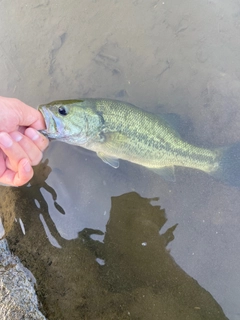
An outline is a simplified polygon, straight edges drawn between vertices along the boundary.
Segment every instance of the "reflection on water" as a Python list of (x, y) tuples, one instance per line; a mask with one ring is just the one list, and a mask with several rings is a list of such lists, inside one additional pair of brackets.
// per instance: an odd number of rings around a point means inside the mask
[[(52, 197), (54, 204), (56, 203), (57, 195), (56, 191), (50, 186), (46, 183), (46, 180), (52, 170), (51, 169), (48, 165), (48, 160), (43, 161), (42, 163), (33, 169), (35, 169), (35, 173), (33, 178), (27, 185), (22, 187), (23, 191), (26, 187), (26, 192), (30, 194), (35, 200), (36, 206), (41, 210), (48, 212), (48, 205), (40, 190), (42, 188), (43, 188), (48, 192), (49, 192)], [(61, 208), (60, 212), (63, 210)]]
[(101, 276), (109, 291), (116, 293), (119, 292), (126, 294), (126, 299), (137, 300), (137, 305), (132, 305), (128, 312), (133, 318), (138, 317), (142, 319), (160, 319), (165, 317), (168, 319), (196, 319), (226, 319), (220, 307), (208, 292), (201, 287), (195, 280), (190, 277), (176, 264), (166, 248), (167, 244), (174, 239), (173, 233), (177, 225), (171, 227), (160, 236), (159, 232), (166, 222), (165, 211), (151, 203), (158, 199), (149, 199), (140, 197), (137, 193), (130, 193), (117, 197), (113, 197), (110, 215), (104, 239), (104, 244), (100, 244), (98, 250), (97, 255), (106, 262), (101, 268)]
[(42, 223), (47, 236), (51, 244), (59, 248), (61, 247), (58, 242), (55, 238), (51, 233), (42, 213), (47, 213), (46, 218), (51, 225), (53, 224), (48, 214), (49, 212), (49, 206), (44, 196), (43, 195), (42, 190), (50, 194), (55, 207), (60, 214), (66, 214), (64, 210), (57, 202), (57, 194), (55, 190), (48, 184), (47, 184), (46, 180), (51, 172), (52, 171), (48, 164), (48, 160), (46, 160), (35, 168), (35, 172), (34, 176), (29, 183), (21, 188), (23, 192), (27, 194), (30, 199), (35, 202), (36, 207), (35, 210), (39, 212), (39, 217)]
[[(163, 308), (171, 319), (184, 319), (190, 314), (192, 320), (199, 317), (209, 319), (225, 319), (223, 312), (213, 297), (175, 263), (166, 247), (174, 238), (173, 233), (177, 225), (169, 225), (164, 211), (157, 206), (153, 206), (152, 201), (159, 202), (158, 198), (144, 198), (133, 192), (123, 194), (123, 190), (137, 190), (142, 194), (149, 192), (153, 194), (151, 186), (144, 175), (136, 178), (136, 173), (128, 170), (128, 165), (123, 167), (123, 171), (113, 169), (109, 175), (109, 167), (92, 154), (82, 153), (77, 157), (69, 157), (67, 151), (68, 166), (62, 169), (61, 162), (65, 163), (64, 155), (59, 161), (59, 155), (61, 146), (66, 150), (72, 146), (56, 143), (51, 146), (47, 153), (49, 160), (54, 162), (53, 169), (49, 165), (49, 161), (45, 160), (36, 168), (34, 177), (27, 186), (20, 188), (24, 195), (31, 203), (32, 210), (37, 213), (42, 224), (41, 233), (47, 235), (48, 240), (56, 249), (60, 247), (65, 259), (61, 262), (54, 251), (52, 258), (56, 261), (55, 270), (69, 282), (68, 286), (72, 286), (72, 276), (82, 279), (78, 286), (83, 286), (84, 293), (76, 288), (67, 303), (72, 306), (76, 298), (84, 295), (84, 308), (77, 312), (78, 316), (88, 315), (91, 319), (104, 308), (106, 313), (104, 320), (112, 313), (120, 312), (119, 319), (124, 319), (124, 311), (128, 310), (129, 314), (139, 316), (143, 314), (142, 319), (147, 319), (150, 313), (152, 319), (158, 319)], [(103, 300), (99, 301), (96, 308), (91, 311), (99, 290), (104, 292), (104, 299), (115, 300), (111, 306)], [(88, 276), (88, 281), (95, 282), (90, 295), (89, 287), (84, 285), (85, 274), (93, 264), (93, 271)], [(49, 303), (55, 303), (56, 298), (54, 293), (51, 300), (42, 300), (51, 320), (53, 310), (49, 312)], [(69, 256), (74, 256), (78, 251), (79, 257), (74, 263), (75, 268), (69, 270), (69, 261), (64, 260)], [(78, 166), (81, 173), (73, 177), (70, 173), (70, 169)], [(85, 217), (93, 211), (96, 221), (91, 224)], [(106, 222), (106, 226), (98, 223), (102, 216)], [(114, 181), (118, 182), (117, 191), (112, 188)], [(76, 267), (81, 269), (81, 277), (76, 272)], [(33, 245), (39, 236), (34, 235)], [(71, 244), (67, 244), (64, 239), (71, 240)], [(119, 302), (124, 308), (119, 311)], [(88, 258), (84, 258), (83, 252), (87, 253)], [(51, 269), (46, 277), (52, 276)], [(35, 263), (31, 268), (34, 274)], [(130, 305), (124, 300), (129, 298)], [(72, 206), (72, 201), (79, 207)], [(61, 307), (60, 314), (65, 314)], [(99, 170), (99, 166), (107, 171)], [(85, 263), (78, 262), (82, 258)], [(112, 196), (115, 191), (118, 195)], [(42, 281), (41, 274), (38, 280)], [(129, 175), (124, 174), (124, 169)], [(92, 165), (93, 160), (97, 162)]]
[[(156, 204), (159, 198), (144, 198), (135, 192), (131, 192), (118, 196), (112, 197), (110, 214), (105, 233), (100, 230), (85, 228), (80, 232), (77, 239), (68, 241), (63, 240), (57, 232), (55, 227), (51, 224), (50, 229), (62, 247), (60, 251), (43, 240), (43, 230), (39, 230), (39, 234), (30, 234), (33, 228), (29, 228), (29, 233), (21, 239), (20, 244), (12, 245), (15, 251), (23, 255), (31, 266), (32, 273), (37, 276), (42, 263), (47, 260), (44, 266), (45, 277), (38, 278), (39, 288), (39, 295), (49, 319), (177, 319), (227, 319), (215, 299), (191, 277), (178, 266), (166, 248), (168, 244), (174, 240), (174, 232), (177, 228), (176, 224), (170, 227), (160, 235), (161, 230), (167, 222), (165, 211)], [(42, 200), (39, 194), (43, 184), (32, 183), (28, 188), (28, 196), (38, 198), (40, 205)], [(41, 248), (41, 256), (34, 261), (30, 262), (33, 258), (33, 243)], [(96, 235), (104, 236), (103, 241), (95, 240)], [(47, 161), (40, 165), (45, 168)], [(23, 252), (18, 248), (26, 247)], [(45, 219), (49, 221), (45, 211)], [(25, 188), (21, 188), (23, 192), (26, 192)], [(26, 249), (28, 244), (30, 248)], [(52, 189), (47, 186), (48, 190)]]

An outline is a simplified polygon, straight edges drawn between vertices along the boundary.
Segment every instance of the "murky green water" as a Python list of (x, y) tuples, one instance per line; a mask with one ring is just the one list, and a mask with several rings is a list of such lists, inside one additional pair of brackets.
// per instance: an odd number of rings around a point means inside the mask
[[(54, 141), (46, 152), (43, 162), (36, 168), (35, 177), (28, 186), (16, 189), (2, 188), (1, 210), (12, 229), (8, 237), (12, 249), (37, 278), (39, 298), (48, 319), (240, 319), (239, 232), (240, 221), (239, 204), (240, 190), (224, 185), (201, 172), (178, 168), (175, 183), (167, 182), (145, 168), (122, 161), (118, 170), (106, 165), (92, 153)], [(239, 104), (240, 98), (239, 27), (240, 4), (236, 1), (176, 1), (62, 1), (41, 0), (14, 2), (2, 0), (0, 4), (0, 73), (1, 95), (16, 97), (33, 106), (57, 99), (89, 97), (104, 97), (123, 100), (155, 113), (163, 111), (177, 113), (189, 124), (184, 133), (189, 141), (208, 146), (224, 146), (240, 140), (240, 119)], [(18, 218), (22, 219), (27, 234), (23, 235)], [(15, 208), (9, 206), (10, 199), (14, 199)], [(14, 223), (13, 211), (18, 219)]]

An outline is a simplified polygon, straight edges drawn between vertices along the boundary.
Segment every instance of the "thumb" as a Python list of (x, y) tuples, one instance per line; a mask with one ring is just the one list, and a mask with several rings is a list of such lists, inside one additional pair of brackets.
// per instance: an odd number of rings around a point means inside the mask
[(19, 117), (19, 126), (23, 126), (35, 128), (37, 130), (43, 130), (46, 128), (45, 123), (45, 121), (41, 113), (41, 112), (26, 104), (18, 100), (17, 109)]

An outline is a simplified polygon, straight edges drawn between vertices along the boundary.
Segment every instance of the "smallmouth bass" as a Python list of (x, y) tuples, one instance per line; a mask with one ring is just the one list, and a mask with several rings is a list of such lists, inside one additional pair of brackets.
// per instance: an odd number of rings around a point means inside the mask
[(84, 99), (82, 100), (75, 100), (55, 101), (44, 105), (40, 105), (38, 109), (42, 114), (46, 123), (46, 129), (44, 132), (48, 137), (54, 139), (95, 151), (102, 160), (113, 167), (118, 169), (120, 159), (126, 160), (148, 168), (162, 176), (166, 179), (173, 181), (175, 180), (174, 167), (179, 166), (201, 170), (221, 180), (233, 185), (240, 185), (239, 179), (237, 179), (236, 174), (240, 166), (240, 143), (235, 144), (227, 148), (217, 148), (212, 150), (195, 146), (183, 140), (170, 124), (169, 122), (160, 116), (143, 110), (131, 104), (119, 101), (107, 99)]

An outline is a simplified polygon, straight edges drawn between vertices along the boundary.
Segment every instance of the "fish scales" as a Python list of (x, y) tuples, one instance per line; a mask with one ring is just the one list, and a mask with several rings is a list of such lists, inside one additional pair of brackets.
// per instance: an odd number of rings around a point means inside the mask
[[(109, 132), (118, 132), (128, 137), (121, 146), (122, 150), (120, 152), (118, 142), (115, 149), (111, 146), (111, 150), (106, 151), (112, 154), (122, 153), (119, 158), (128, 157), (128, 160), (145, 166), (151, 168), (155, 168), (167, 166), (185, 166), (207, 171), (217, 166), (217, 159), (219, 152), (193, 146), (182, 140), (179, 136), (168, 123), (157, 115), (143, 111), (135, 106), (117, 101), (107, 100), (103, 100), (96, 103), (96, 110), (103, 113), (106, 127)], [(108, 147), (104, 146), (105, 152)]]

